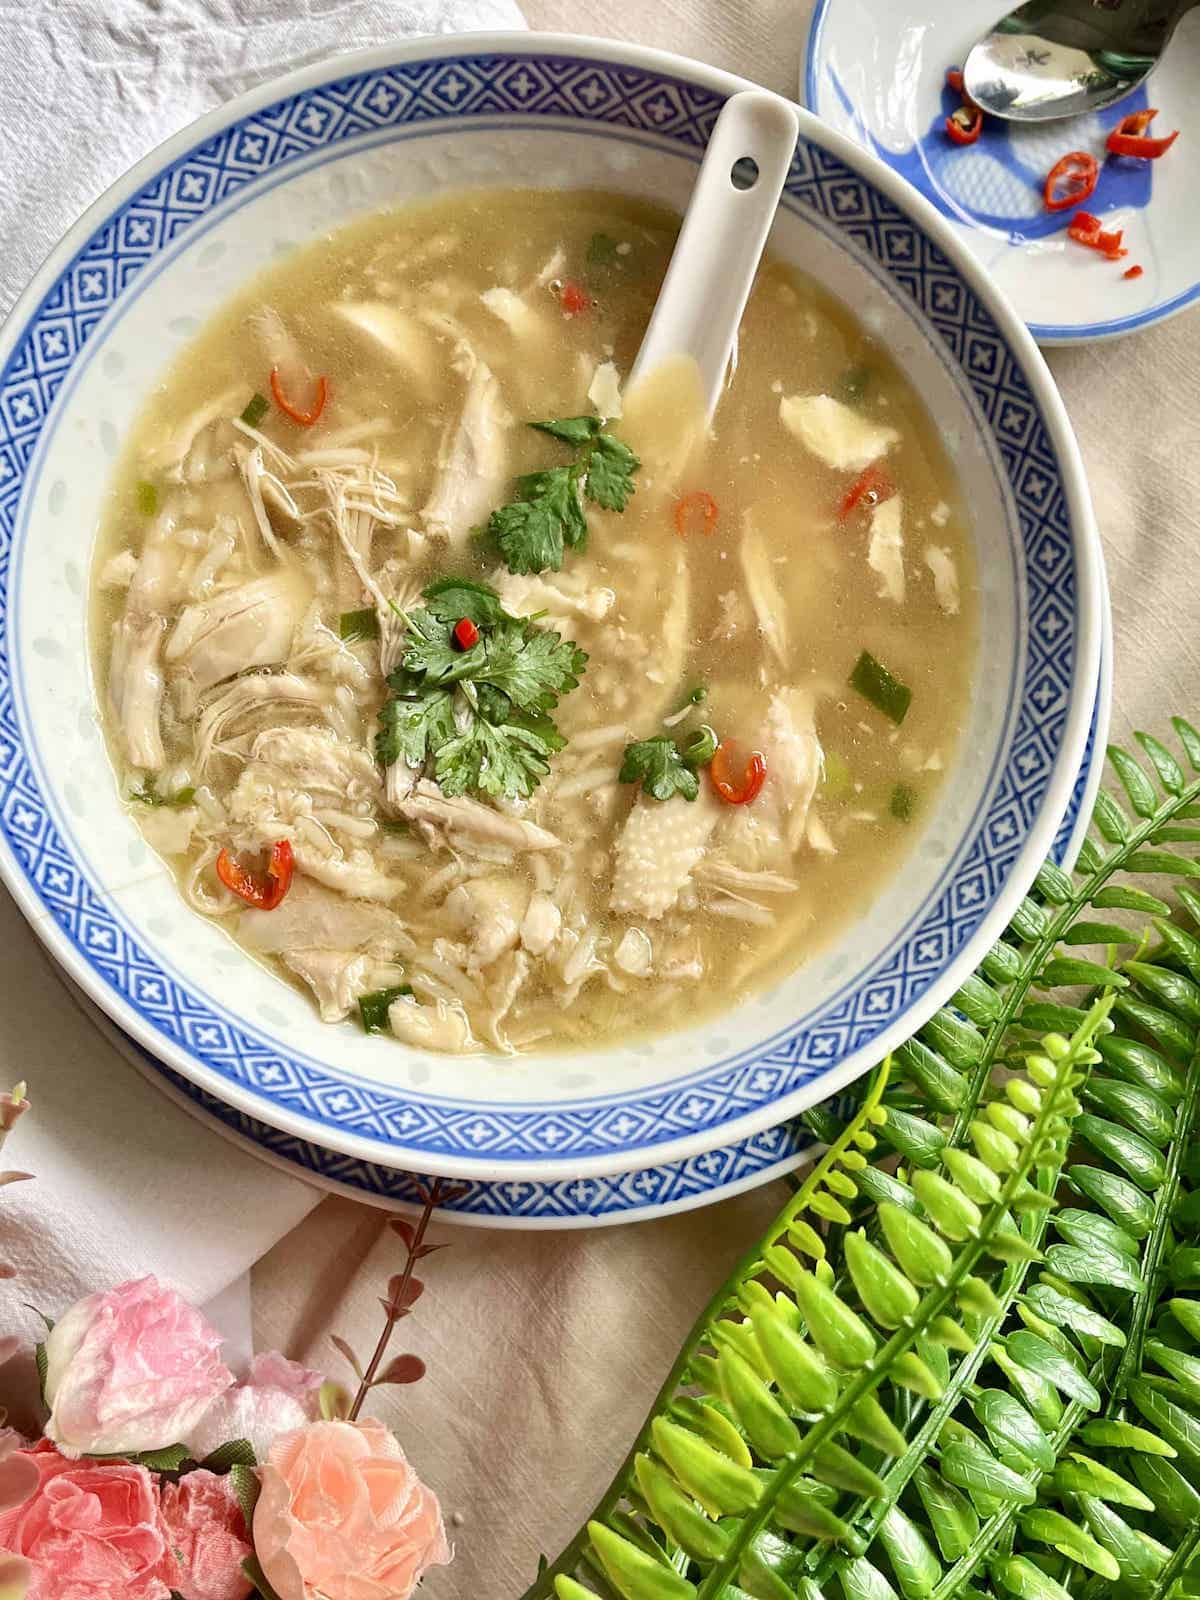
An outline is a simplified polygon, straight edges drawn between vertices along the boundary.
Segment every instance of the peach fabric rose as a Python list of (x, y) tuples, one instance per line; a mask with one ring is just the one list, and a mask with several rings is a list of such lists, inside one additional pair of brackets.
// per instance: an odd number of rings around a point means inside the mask
[(277, 1440), (261, 1473), (262, 1488), (253, 1519), (254, 1545), (264, 1573), (281, 1600), (407, 1600), (428, 1566), (447, 1564), (450, 1559), (438, 1500), (418, 1479), (395, 1439), (380, 1423), (318, 1422)]
[(212, 1402), (233, 1383), (233, 1374), (219, 1361), (220, 1336), (202, 1316), (175, 1292), (148, 1277), (79, 1300), (57, 1323), (46, 1340), (47, 1372), (45, 1390), (51, 1413), (44, 1432), (66, 1454), (133, 1454), (183, 1442)]
[(177, 1566), (169, 1582), (187, 1600), (246, 1600), (253, 1588), (241, 1570), (242, 1562), (252, 1555), (247, 1527), (230, 1478), (199, 1469), (186, 1474), (176, 1482), (161, 1486), (161, 1512), (171, 1550)]
[(183, 1441), (197, 1460), (201, 1460), (229, 1441), (243, 1439), (252, 1445), (257, 1460), (264, 1460), (277, 1436), (296, 1430), (319, 1415), (318, 1393), (324, 1380), (323, 1375), (290, 1360), (278, 1352), (266, 1352), (253, 1358), (244, 1379), (222, 1393)]
[(24, 1456), (37, 1467), (38, 1484), (32, 1495), (17, 1507), (0, 1516), (0, 1549), (30, 1562), (28, 1600), (168, 1600), (171, 1562), (155, 1484), (147, 1469), (122, 1462), (79, 1462), (64, 1457), (43, 1441)]

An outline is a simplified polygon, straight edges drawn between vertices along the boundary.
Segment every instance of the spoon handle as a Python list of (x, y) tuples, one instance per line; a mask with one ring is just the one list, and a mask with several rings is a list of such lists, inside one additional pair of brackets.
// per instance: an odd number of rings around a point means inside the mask
[(630, 386), (672, 357), (689, 356), (697, 363), (709, 419), (721, 395), (740, 322), (792, 160), (800, 127), (796, 108), (768, 91), (746, 90), (729, 97), (715, 124), (663, 284), (630, 377)]

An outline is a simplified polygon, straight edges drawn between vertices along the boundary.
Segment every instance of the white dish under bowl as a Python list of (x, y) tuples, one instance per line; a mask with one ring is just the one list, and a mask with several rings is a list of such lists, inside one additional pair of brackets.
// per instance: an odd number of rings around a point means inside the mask
[(960, 756), (902, 869), (862, 917), (798, 972), (713, 1022), (638, 1045), (509, 1061), (430, 1057), (344, 1026), (321, 1026), (306, 999), (244, 957), (217, 927), (191, 913), (120, 803), (98, 724), (85, 642), (90, 549), (116, 453), (148, 391), (205, 319), (260, 266), (364, 213), (465, 185), (605, 186), (683, 207), (712, 121), (741, 80), (680, 58), (591, 39), (494, 35), (420, 41), (313, 66), (230, 104), (145, 159), (69, 232), (11, 316), (0, 341), (0, 868), (31, 923), (72, 978), (134, 1039), (181, 1076), (249, 1117), (357, 1160), (485, 1181), (554, 1181), (673, 1162), (753, 1136), (848, 1083), (948, 999), (997, 935), (1052, 844), (1080, 769), (1098, 673), (1103, 569), (1078, 451), (1054, 385), (1027, 331), (945, 223), (884, 165), (806, 115), (772, 245), (833, 291), (894, 354), (937, 420), (974, 515), (984, 640)]

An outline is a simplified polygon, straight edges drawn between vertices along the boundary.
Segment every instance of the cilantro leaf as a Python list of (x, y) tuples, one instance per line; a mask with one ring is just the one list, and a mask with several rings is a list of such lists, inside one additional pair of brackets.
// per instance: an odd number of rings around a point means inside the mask
[(583, 502), (585, 498), (607, 510), (623, 511), (633, 490), (633, 475), (641, 464), (631, 449), (613, 435), (603, 431), (604, 420), (596, 415), (533, 422), (529, 426), (578, 449), (574, 463), (530, 473), (517, 479), (512, 501), (494, 511), (487, 525), (487, 536), (498, 548), (510, 570), (520, 574), (561, 569), (565, 548), (585, 549), (588, 531)]
[(587, 444), (599, 433), (602, 426), (602, 419), (597, 416), (579, 416), (552, 421), (532, 421), (529, 426), (564, 442), (577, 446)]
[(453, 624), (465, 616), (478, 625), (495, 624), (508, 616), (496, 591), (488, 585), (465, 578), (445, 577), (435, 581), (424, 589), (423, 594), (428, 609), (441, 620)]
[(379, 713), (380, 729), (376, 736), (376, 758), (385, 767), (401, 759), (416, 770), (456, 733), (453, 692), (449, 690), (424, 688), (418, 694), (392, 698), (385, 702)]
[(699, 786), (696, 772), (685, 763), (674, 740), (667, 736), (661, 735), (628, 745), (625, 750), (619, 777), (623, 783), (640, 783), (647, 794), (659, 800), (666, 800), (678, 793), (690, 802), (698, 798)]
[(155, 775), (151, 775), (144, 780), (141, 787), (131, 791), (128, 797), (130, 801), (150, 807), (182, 808), (190, 805), (195, 797), (195, 787), (187, 784), (168, 794), (161, 794), (157, 788), (157, 781)]
[(604, 509), (620, 512), (624, 510), (630, 496), (634, 493), (633, 474), (640, 465), (639, 459), (626, 444), (611, 434), (603, 432), (597, 435), (587, 462), (584, 483), (585, 492), (588, 498)]
[(529, 796), (549, 770), (549, 756), (555, 751), (539, 729), (522, 719), (494, 723), (477, 716), (464, 731), (442, 744), (436, 754), (435, 776), (443, 794), (449, 797), (463, 794), (469, 790), (494, 796)]
[(530, 627), (519, 620), (498, 625), (482, 642), (487, 660), (471, 674), (477, 683), (490, 685), (502, 691), (514, 704), (526, 711), (549, 711), (556, 705), (561, 695), (576, 687), (588, 657), (572, 641), (563, 641), (554, 630)]
[(410, 673), (423, 674), (426, 684), (448, 684), (470, 677), (484, 661), (485, 649), (481, 639), (467, 651), (460, 649), (453, 639), (454, 621), (440, 616), (426, 606), (404, 614), (409, 632), (402, 666)]

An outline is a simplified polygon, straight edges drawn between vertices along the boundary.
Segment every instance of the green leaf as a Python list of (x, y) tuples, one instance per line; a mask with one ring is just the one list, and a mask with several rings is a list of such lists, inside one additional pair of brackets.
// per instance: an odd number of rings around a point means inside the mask
[(1179, 1297), (1168, 1300), (1167, 1309), (1195, 1341), (1200, 1342), (1200, 1301)]
[(1167, 1460), (1145, 1453), (1138, 1453), (1131, 1458), (1132, 1469), (1141, 1487), (1150, 1499), (1156, 1513), (1162, 1520), (1179, 1529), (1194, 1529), (1200, 1521), (1200, 1492)]
[(908, 1600), (920, 1600), (932, 1593), (942, 1576), (941, 1565), (919, 1528), (898, 1506), (892, 1506), (880, 1524), (879, 1540), (885, 1551), (902, 1594)]
[(674, 1543), (695, 1559), (710, 1562), (718, 1560), (724, 1555), (729, 1543), (729, 1533), (706, 1516), (691, 1497), (683, 1493), (668, 1472), (650, 1456), (643, 1453), (634, 1462), (637, 1483), (655, 1519)]
[(562, 467), (521, 478), (517, 485), (517, 499), (493, 512), (488, 524), (488, 534), (497, 545), (510, 571), (521, 574), (561, 569), (565, 546), (583, 549), (586, 545), (587, 527), (579, 497), (578, 485), (572, 468)]
[(722, 1391), (727, 1402), (743, 1428), (753, 1448), (765, 1459), (776, 1459), (796, 1452), (800, 1439), (799, 1431), (759, 1376), (731, 1347), (720, 1350), (718, 1361)]
[(1108, 1551), (1074, 1523), (1057, 1511), (1040, 1507), (1022, 1515), (1019, 1524), (1022, 1533), (1028, 1538), (1056, 1549), (1070, 1560), (1087, 1567), (1101, 1576), (1114, 1580), (1121, 1576), (1120, 1566)]
[(913, 1481), (943, 1558), (951, 1562), (957, 1561), (971, 1546), (979, 1530), (980, 1522), (979, 1516), (969, 1499), (956, 1488), (946, 1482), (931, 1466), (919, 1465), (913, 1473)]
[(1161, 1154), (1146, 1139), (1114, 1122), (1085, 1113), (1075, 1119), (1075, 1132), (1102, 1155), (1124, 1170), (1134, 1183), (1145, 1190), (1153, 1190), (1160, 1186), (1165, 1176), (1165, 1168)]
[(684, 760), (674, 740), (667, 736), (660, 735), (626, 746), (619, 774), (622, 783), (640, 783), (645, 793), (658, 800), (666, 800), (677, 794), (693, 802), (699, 795), (699, 784), (695, 771)]
[(532, 428), (571, 445), (579, 446), (590, 443), (600, 431), (603, 421), (596, 415), (582, 415), (574, 417), (547, 421), (534, 421), (527, 424)]
[(851, 1370), (862, 1366), (872, 1358), (877, 1347), (875, 1338), (869, 1327), (858, 1314), (845, 1304), (832, 1289), (813, 1274), (802, 1270), (795, 1275), (792, 1285), (813, 1341), (824, 1357), (835, 1367)]
[(230, 1481), (248, 1529), (252, 1528), (254, 1513), (261, 1487), (257, 1473), (248, 1465), (236, 1462), (230, 1466), (229, 1473)]
[(451, 625), (465, 617), (480, 626), (493, 625), (505, 620), (512, 620), (506, 611), (496, 590), (489, 585), (465, 578), (447, 576), (430, 583), (422, 592), (427, 608), (434, 616)]
[[(531, 627), (522, 620), (498, 625), (482, 639), (483, 661), (470, 673), (475, 682), (488, 684), (502, 692), (520, 709), (527, 712), (546, 712), (554, 709), (562, 695), (577, 687), (588, 658), (572, 641), (564, 641), (554, 630)], [(474, 649), (462, 655), (464, 660), (474, 654)]]
[(689, 1430), (663, 1417), (656, 1417), (652, 1425), (654, 1449), (682, 1486), (714, 1517), (738, 1514), (750, 1510), (762, 1496), (762, 1485), (751, 1470), (737, 1463)]
[(640, 465), (638, 458), (628, 446), (611, 434), (599, 433), (588, 459), (584, 479), (584, 490), (588, 498), (609, 511), (623, 512), (634, 489), (633, 476)]
[(973, 1398), (972, 1406), (1002, 1461), (1019, 1473), (1024, 1473), (1035, 1467), (1043, 1471), (1051, 1471), (1056, 1463), (1055, 1450), (1037, 1422), (1012, 1394), (999, 1389), (985, 1389)]
[(253, 1445), (247, 1439), (235, 1439), (225, 1442), (200, 1462), (200, 1467), (217, 1474), (225, 1474), (235, 1465), (252, 1468), (258, 1465)]
[(948, 1483), (972, 1493), (1003, 1501), (1014, 1501), (1020, 1504), (1032, 1504), (1036, 1499), (1036, 1492), (1024, 1477), (997, 1461), (980, 1445), (973, 1446), (959, 1442), (950, 1445), (943, 1451), (940, 1462), (941, 1475)]
[(1027, 1330), (1019, 1330), (1007, 1336), (1006, 1347), (1010, 1358), (1024, 1368), (1049, 1382), (1062, 1392), (1092, 1411), (1098, 1409), (1102, 1403), (1100, 1393), (1080, 1369), (1040, 1336)]
[(919, 1286), (928, 1287), (949, 1274), (953, 1260), (950, 1250), (926, 1223), (889, 1201), (879, 1204), (877, 1212), (888, 1246), (908, 1277)]
[(816, 1413), (822, 1412), (835, 1403), (838, 1390), (837, 1382), (826, 1363), (798, 1332), (787, 1326), (781, 1318), (773, 1313), (755, 1309), (751, 1314), (756, 1338), (774, 1378), (786, 1399), (799, 1410)]
[(1127, 1338), (1120, 1328), (1089, 1306), (1043, 1282), (1032, 1286), (1026, 1291), (1025, 1298), (1039, 1316), (1056, 1325), (1093, 1338), (1106, 1345), (1123, 1348)]
[(983, 1215), (975, 1204), (938, 1174), (923, 1170), (913, 1173), (912, 1188), (922, 1206), (940, 1231), (951, 1240), (962, 1241), (978, 1230)]
[(1143, 1536), (1137, 1533), (1120, 1514), (1102, 1500), (1085, 1493), (1077, 1498), (1093, 1536), (1115, 1559), (1124, 1582), (1131, 1585), (1147, 1582), (1163, 1564)]
[(1173, 1458), (1177, 1453), (1172, 1447), (1147, 1430), (1127, 1422), (1113, 1419), (1103, 1418), (1089, 1420), (1080, 1431), (1081, 1441), (1094, 1447), (1133, 1451)]
[(847, 1267), (864, 1306), (874, 1321), (887, 1328), (897, 1328), (915, 1310), (920, 1298), (918, 1292), (890, 1260), (869, 1241), (863, 1231), (848, 1232), (843, 1243)]
[(549, 758), (562, 745), (556, 731), (548, 732), (515, 714), (496, 724), (476, 716), (465, 730), (441, 744), (435, 754), (435, 777), (445, 797), (451, 798), (469, 791), (490, 796), (528, 797), (549, 770)]
[(1024, 1556), (1005, 1557), (994, 1563), (991, 1569), (993, 1577), (1000, 1587), (1019, 1600), (1072, 1600), (1069, 1592)]
[(402, 760), (411, 768), (418, 769), (443, 745), (456, 734), (453, 694), (446, 690), (422, 690), (412, 697), (395, 697), (385, 701), (379, 712), (380, 730), (376, 737), (376, 759), (385, 767)]
[(360, 1024), (366, 1034), (381, 1034), (390, 1032), (389, 1009), (394, 1002), (413, 993), (412, 985), (402, 984), (359, 996), (357, 1002)]
[(1200, 1474), (1200, 1420), (1142, 1379), (1136, 1379), (1129, 1384), (1129, 1394), (1134, 1404), (1154, 1430), (1177, 1451), (1181, 1468)]
[(39, 1385), (39, 1396), (44, 1407), (47, 1403), (46, 1398), (46, 1383), (48, 1367), (48, 1362), (45, 1342), (37, 1342), (34, 1347), (35, 1366)]
[(878, 1569), (863, 1558), (854, 1558), (846, 1563), (839, 1572), (839, 1579), (845, 1600), (898, 1600), (895, 1590)]
[(1078, 1451), (1071, 1451), (1065, 1460), (1061, 1461), (1052, 1478), (1057, 1492), (1069, 1494), (1089, 1494), (1106, 1501), (1148, 1511), (1154, 1510), (1153, 1502), (1137, 1488), (1111, 1469)]
[(1077, 1165), (1069, 1168), (1067, 1174), (1069, 1182), (1079, 1193), (1094, 1201), (1121, 1227), (1140, 1239), (1149, 1233), (1154, 1220), (1154, 1205), (1147, 1195), (1119, 1175), (1093, 1167)]
[(1144, 819), (1153, 816), (1157, 807), (1157, 796), (1153, 786), (1136, 760), (1120, 747), (1109, 745), (1107, 754), (1135, 811)]
[(175, 1444), (157, 1449), (137, 1453), (131, 1458), (152, 1472), (167, 1473), (177, 1472), (184, 1462), (190, 1458), (190, 1453), (187, 1447), (181, 1444)]

